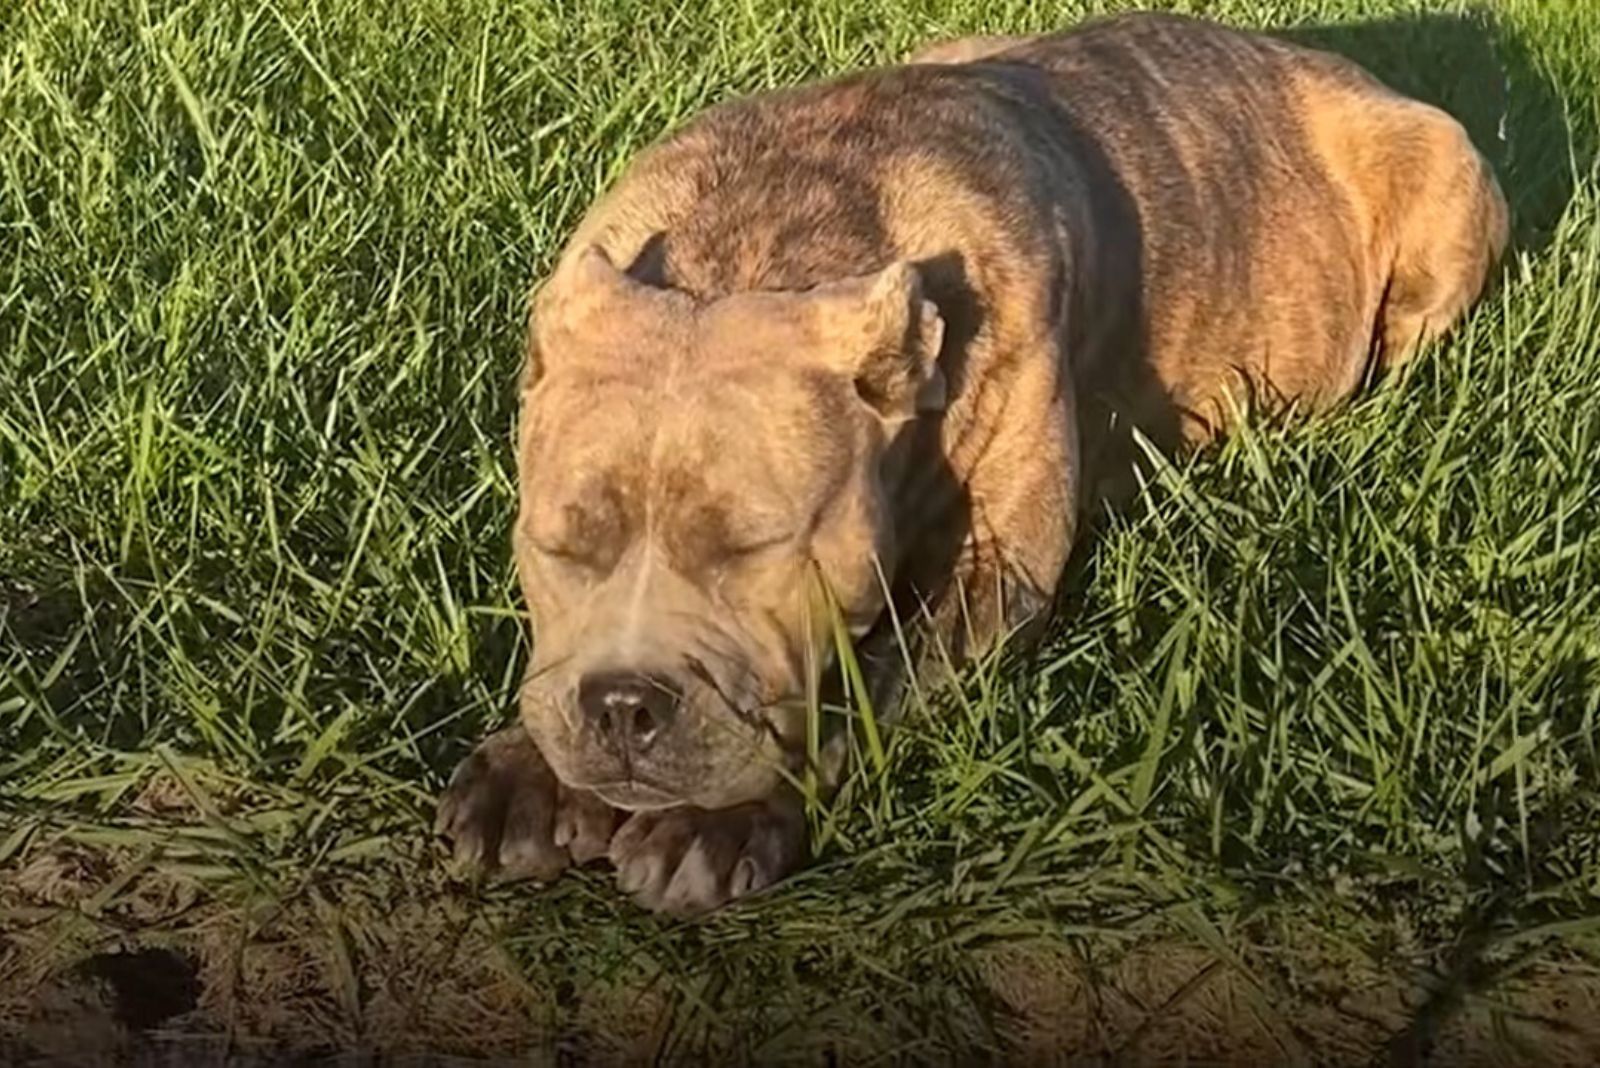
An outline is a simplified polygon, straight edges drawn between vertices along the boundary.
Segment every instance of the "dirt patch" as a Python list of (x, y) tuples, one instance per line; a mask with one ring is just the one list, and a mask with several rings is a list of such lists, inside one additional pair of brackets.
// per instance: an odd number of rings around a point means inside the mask
[(1270, 1029), (1251, 1008), (1243, 980), (1203, 951), (1183, 944), (1159, 944), (1134, 948), (1114, 958), (1098, 961), (1066, 946), (1045, 944), (1026, 948), (1011, 947), (988, 956), (981, 968), (986, 980), (1013, 1016), (1009, 1036), (1014, 1054), (1025, 1063), (1066, 1063), (1086, 1057), (1107, 1057), (1129, 1064), (1189, 1062), (1255, 1064), (1279, 1063), (1283, 1055)]
[(145, 1032), (216, 1035), (282, 1052), (312, 1053), (350, 1050), (512, 1055), (548, 1046), (539, 994), (517, 977), (465, 900), (431, 878), (384, 892), (363, 879), (331, 879), (274, 899), (220, 891), (162, 869), (134, 850), (97, 850), (56, 841), (31, 846), (10, 873), (0, 873), (0, 1062), (26, 1055), (73, 1062), (95, 1057), (121, 1058), (146, 1045)]
[(111, 1016), (119, 1025), (134, 1030), (148, 1030), (174, 1017), (191, 1011), (196, 1007), (200, 985), (194, 962), (185, 955), (168, 949), (148, 948), (91, 955), (76, 967), (85, 981), (103, 984), (107, 990)]
[[(678, 994), (637, 969), (579, 983), (538, 967), (538, 943), (511, 944), (527, 930), (496, 927), (507, 918), (422, 864), (355, 873), (332, 871), (274, 897), (224, 892), (148, 864), (134, 851), (99, 850), (59, 841), (32, 843), (0, 882), (0, 1062), (190, 1064), (195, 1056), (238, 1066), (363, 1052), (401, 1063), (447, 1063), (451, 1057), (527, 1063), (643, 1064), (694, 1057), (673, 1029)], [(1491, 989), (1469, 991), (1409, 1046), (1402, 1041), (1449, 982), (1418, 946), (1378, 961), (1310, 924), (1264, 931), (1234, 958), (1180, 937), (1052, 939), (973, 951), (973, 968), (992, 1000), (1004, 1062), (1019, 1064), (1367, 1064), (1421, 1057), (1439, 1065), (1600, 1063), (1600, 973), (1574, 956), (1522, 967)]]
[(1486, 993), (1470, 994), (1418, 1043), (1405, 1041), (1445, 980), (1421, 965), (1403, 975), (1330, 954), (1314, 932), (1301, 932), (1304, 955), (1287, 961), (1280, 952), (1241, 962), (1228, 962), (1191, 943), (1161, 941), (1139, 945), (1101, 963), (1065, 944), (1012, 947), (985, 955), (981, 973), (1013, 1018), (1007, 1034), (1019, 1063), (1058, 1064), (1107, 1059), (1118, 1064), (1216, 1064), (1220, 1065), (1426, 1063), (1445, 1065), (1593, 1065), (1600, 1062), (1600, 974), (1575, 957), (1548, 961)]
[(0, 1038), (0, 1051), (10, 1060), (35, 1060), (46, 1064), (83, 1065), (122, 1063), (136, 1056), (142, 1034), (194, 1009), (200, 985), (193, 962), (182, 954), (159, 948), (146, 949), (93, 954), (57, 972), (33, 989), (31, 1003), (8, 1042)]

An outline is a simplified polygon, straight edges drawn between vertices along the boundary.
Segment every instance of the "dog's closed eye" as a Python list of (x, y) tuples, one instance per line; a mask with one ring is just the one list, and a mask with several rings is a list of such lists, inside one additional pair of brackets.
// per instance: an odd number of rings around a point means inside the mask
[(559, 539), (544, 539), (532, 538), (527, 542), (536, 554), (554, 563), (570, 569), (596, 574), (604, 574), (615, 566), (617, 555), (612, 546), (602, 542), (582, 542)]
[(724, 547), (724, 552), (727, 557), (737, 559), (754, 557), (769, 551), (789, 546), (797, 540), (797, 534), (790, 532), (744, 536), (729, 541)]

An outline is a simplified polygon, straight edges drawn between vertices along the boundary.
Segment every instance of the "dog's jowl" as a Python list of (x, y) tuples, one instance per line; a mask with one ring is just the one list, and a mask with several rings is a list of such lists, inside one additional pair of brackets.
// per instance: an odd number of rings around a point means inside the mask
[(569, 863), (609, 856), (623, 888), (651, 909), (702, 911), (772, 884), (804, 862), (806, 831), (794, 783), (805, 749), (807, 699), (828, 667), (840, 620), (869, 648), (903, 612), (958, 658), (976, 656), (1051, 602), (1090, 483), (1105, 474), (1105, 428), (1132, 426), (1169, 448), (1205, 442), (1248, 405), (1313, 409), (1334, 403), (1456, 322), (1481, 291), (1507, 239), (1506, 207), (1489, 169), (1452, 117), (1392, 92), (1340, 57), (1187, 19), (1135, 15), (1038, 38), (984, 38), (938, 44), (905, 64), (720, 105), (641, 155), (588, 215), (535, 297), (518, 426), (517, 566), (535, 634), (518, 724), (490, 738), (457, 770), (438, 817), (460, 860), (506, 876), (552, 877)]

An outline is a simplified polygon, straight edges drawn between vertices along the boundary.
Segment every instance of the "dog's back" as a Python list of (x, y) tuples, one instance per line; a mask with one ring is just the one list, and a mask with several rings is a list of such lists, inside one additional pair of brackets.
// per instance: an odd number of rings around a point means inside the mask
[(1142, 400), (1147, 419), (1159, 408), (1177, 415), (1179, 437), (1204, 439), (1227, 422), (1233, 400), (1322, 406), (1348, 396), (1374, 364), (1394, 365), (1454, 322), (1478, 294), (1507, 239), (1506, 205), (1486, 163), (1451, 116), (1393, 92), (1341, 57), (1179, 16), (1135, 15), (1101, 21), (1064, 33), (1032, 38), (983, 38), (942, 43), (913, 56), (913, 62), (1024, 65), (1046, 72), (1054, 97), (1083, 140), (1092, 143), (1137, 207), (1137, 235), (1107, 235), (1137, 248), (1141, 330), (1138, 367), (1115, 366), (1127, 353), (1104, 353)]
[(1141, 14), (1101, 20), (1050, 36), (977, 38), (938, 43), (897, 66), (739, 100), (710, 110), (638, 161), (618, 198), (634, 202), (595, 215), (653, 237), (635, 268), (642, 276), (707, 297), (748, 289), (799, 288), (876, 269), (897, 256), (923, 263), (930, 290), (952, 319), (951, 336), (980, 342), (953, 356), (957, 382), (985, 375), (988, 349), (1036, 329), (1041, 316), (1057, 316), (1079, 389), (1111, 387), (1148, 433), (1167, 444), (1205, 439), (1227, 423), (1234, 403), (1322, 407), (1348, 396), (1374, 367), (1394, 364), (1455, 321), (1481, 289), (1507, 238), (1506, 207), (1489, 169), (1458, 123), (1442, 111), (1395, 94), (1343, 58), (1187, 17)]

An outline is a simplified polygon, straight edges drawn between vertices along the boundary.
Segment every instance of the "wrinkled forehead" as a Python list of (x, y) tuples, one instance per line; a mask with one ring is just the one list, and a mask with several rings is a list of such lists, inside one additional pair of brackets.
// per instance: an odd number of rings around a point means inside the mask
[(609, 378), (554, 373), (541, 382), (526, 406), (525, 475), (538, 490), (557, 496), (606, 491), (649, 494), (668, 511), (714, 501), (758, 510), (797, 507), (828, 494), (846, 474), (858, 451), (846, 384), (815, 372), (754, 365), (709, 373), (668, 375), (641, 382), (638, 375)]

